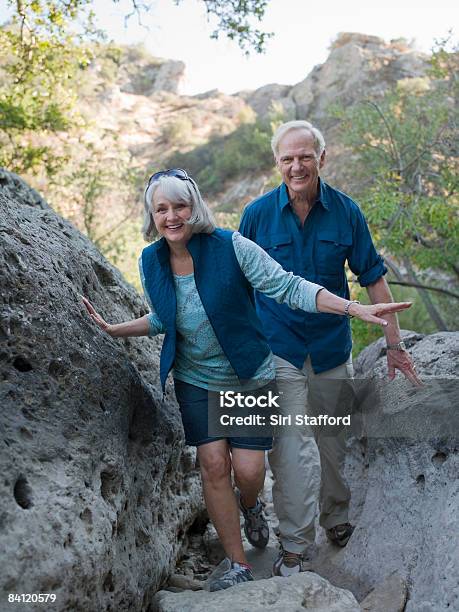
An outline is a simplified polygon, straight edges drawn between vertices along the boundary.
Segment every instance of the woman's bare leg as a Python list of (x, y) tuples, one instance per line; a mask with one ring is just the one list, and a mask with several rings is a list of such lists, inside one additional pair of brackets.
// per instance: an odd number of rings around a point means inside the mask
[(232, 448), (232, 462), (236, 484), (241, 494), (241, 499), (245, 508), (253, 508), (256, 504), (258, 495), (263, 488), (265, 475), (265, 452), (256, 450)]
[(216, 530), (226, 554), (232, 561), (240, 563), (248, 563), (242, 545), (239, 516), (239, 512), (231, 481), (231, 459), (227, 440), (218, 440), (199, 446), (197, 450), (201, 471), (203, 491), (208, 513)]

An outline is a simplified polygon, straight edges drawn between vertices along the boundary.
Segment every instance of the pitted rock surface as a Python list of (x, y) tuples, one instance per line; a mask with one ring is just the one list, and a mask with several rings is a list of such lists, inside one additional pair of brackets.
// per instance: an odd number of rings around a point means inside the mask
[[(202, 509), (201, 489), (192, 454), (183, 448), (183, 435), (177, 406), (170, 393), (162, 403), (158, 372), (159, 340), (143, 338), (116, 341), (98, 329), (86, 314), (79, 295), (86, 295), (107, 320), (115, 322), (141, 316), (147, 311), (145, 302), (85, 237), (51, 210), (41, 197), (14, 175), (0, 171), (0, 294), (0, 418), (1, 440), (0, 469), (1, 611), (9, 593), (56, 593), (57, 604), (47, 604), (47, 610), (96, 611), (146, 610), (153, 596), (172, 571), (191, 524)], [(28, 605), (27, 610), (42, 609), (44, 604)]]
[(225, 612), (229, 609), (233, 612), (299, 612), (306, 610), (313, 612), (360, 612), (360, 607), (352, 594), (348, 591), (335, 587), (319, 576), (311, 572), (306, 572), (287, 578), (278, 577), (240, 584), (226, 590), (212, 593), (204, 591), (177, 593), (171, 593), (167, 591), (161, 591), (156, 595), (153, 607), (154, 612), (198, 612), (205, 610), (209, 612)]
[[(398, 380), (382, 386), (381, 403), (384, 411), (401, 415), (407, 410), (411, 416), (414, 431), (406, 436), (376, 437), (353, 441), (347, 459), (347, 475), (353, 496), (351, 521), (357, 526), (346, 548), (337, 552), (333, 559), (333, 564), (349, 574), (356, 576), (368, 587), (374, 588), (383, 583), (393, 571), (408, 584), (408, 601), (405, 608), (406, 612), (443, 612), (459, 609), (459, 551), (455, 534), (459, 533), (459, 434), (452, 420), (445, 436), (435, 437), (436, 426), (432, 419), (432, 435), (428, 435), (429, 419), (420, 401), (418, 418), (416, 415), (416, 397), (425, 398), (431, 389), (438, 389), (438, 395), (432, 399), (432, 410), (445, 403), (444, 385), (453, 390), (457, 399), (458, 379), (459, 332), (443, 332), (425, 336), (411, 332), (403, 332), (420, 375), (425, 381), (425, 389), (417, 390), (399, 376)], [(362, 351), (355, 364), (357, 375), (382, 378), (386, 375), (386, 359), (382, 341), (378, 341)], [(417, 418), (427, 420), (420, 427)]]

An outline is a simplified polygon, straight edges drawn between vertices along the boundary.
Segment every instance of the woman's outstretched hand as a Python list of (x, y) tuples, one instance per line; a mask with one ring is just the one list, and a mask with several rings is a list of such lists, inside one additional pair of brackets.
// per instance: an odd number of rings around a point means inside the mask
[(148, 336), (150, 333), (150, 326), (148, 316), (145, 315), (137, 319), (115, 324), (109, 324), (97, 312), (89, 301), (81, 295), (83, 303), (87, 310), (91, 318), (97, 326), (112, 337), (116, 338), (121, 337), (131, 337)]
[(381, 317), (385, 315), (395, 313), (410, 308), (413, 302), (401, 302), (399, 303), (385, 303), (370, 305), (363, 305), (356, 303), (351, 303), (349, 307), (349, 314), (352, 316), (368, 323), (377, 324), (383, 326), (387, 326), (387, 321)]
[(91, 318), (96, 324), (100, 328), (105, 332), (111, 335), (111, 330), (110, 332), (112, 326), (105, 321), (97, 312), (92, 305), (86, 298), (82, 296), (82, 300)]

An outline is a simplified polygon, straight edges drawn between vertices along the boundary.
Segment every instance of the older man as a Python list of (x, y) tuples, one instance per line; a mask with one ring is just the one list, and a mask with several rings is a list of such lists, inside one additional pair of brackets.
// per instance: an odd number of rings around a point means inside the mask
[[(280, 186), (255, 200), (245, 208), (239, 231), (261, 246), (288, 271), (322, 285), (341, 297), (349, 299), (349, 290), (344, 268), (346, 260), (362, 286), (366, 287), (371, 303), (392, 302), (392, 296), (384, 276), (387, 270), (375, 249), (363, 213), (350, 197), (326, 184), (318, 175), (325, 162), (325, 141), (319, 130), (306, 121), (291, 121), (280, 126), (272, 138), (272, 150), (283, 180)], [(317, 499), (320, 503), (320, 522), (330, 541), (345, 547), (353, 531), (348, 518), (350, 492), (342, 474), (345, 449), (345, 435), (327, 436), (316, 430), (313, 435), (304, 429), (298, 428), (287, 436), (277, 437), (269, 458), (274, 477), (273, 497), (275, 510), (279, 520), (281, 550), (273, 568), (273, 575), (290, 575), (308, 568), (308, 553), (315, 538), (314, 524)], [(277, 379), (284, 406), (292, 413), (304, 413), (314, 407), (307, 408), (308, 387), (324, 378), (331, 379), (349, 378), (353, 376), (351, 355), (352, 341), (348, 315), (309, 314), (293, 310), (256, 293), (256, 307), (276, 360)], [(412, 361), (401, 339), (396, 315), (387, 315), (388, 325), (385, 330), (389, 376), (393, 380), (397, 368), (413, 383), (419, 383)]]

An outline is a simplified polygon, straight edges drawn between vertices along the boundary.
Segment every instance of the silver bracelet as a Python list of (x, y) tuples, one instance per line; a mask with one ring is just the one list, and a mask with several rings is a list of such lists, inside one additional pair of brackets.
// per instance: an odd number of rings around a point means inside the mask
[(346, 305), (344, 309), (344, 314), (349, 318), (353, 318), (353, 314), (352, 316), (349, 312), (349, 309), (351, 304), (360, 304), (360, 301), (356, 300), (350, 300)]

